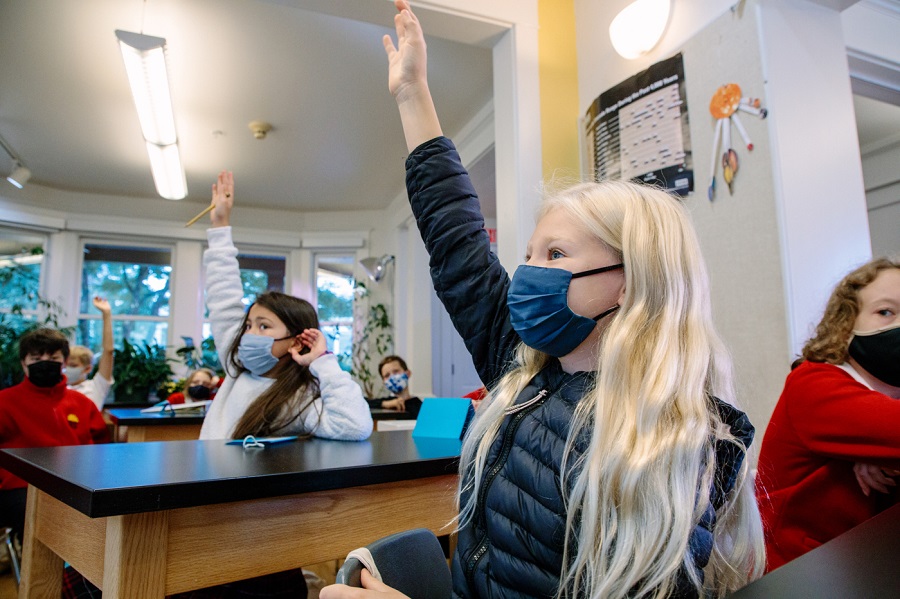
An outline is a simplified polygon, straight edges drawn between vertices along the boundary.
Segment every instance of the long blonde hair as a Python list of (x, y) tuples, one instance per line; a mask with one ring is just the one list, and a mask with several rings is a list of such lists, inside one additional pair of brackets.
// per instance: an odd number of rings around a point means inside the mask
[[(625, 265), (626, 291), (620, 310), (613, 316), (601, 340), (596, 382), (579, 403), (569, 433), (561, 470), (567, 513), (563, 566), (557, 597), (623, 598), (628, 597), (666, 597), (675, 591), (679, 575), (684, 570), (702, 597), (707, 589), (720, 597), (761, 575), (765, 564), (762, 527), (745, 458), (736, 483), (717, 514), (713, 549), (703, 583), (695, 576), (688, 539), (708, 506), (716, 469), (715, 442), (722, 441), (740, 444), (720, 417), (713, 396), (732, 404), (734, 399), (730, 359), (713, 328), (706, 271), (693, 228), (681, 203), (663, 191), (630, 183), (609, 181), (600, 183), (582, 183), (544, 200), (539, 216), (561, 208), (620, 256)], [(498, 382), (467, 433), (461, 459), (460, 491), (471, 490), (467, 503), (460, 506), (460, 527), (471, 522), (488, 451), (498, 432), (507, 406), (511, 405), (519, 393), (551, 358), (522, 344), (516, 351), (514, 367)], [(574, 450), (574, 441), (588, 442), (583, 454)]]

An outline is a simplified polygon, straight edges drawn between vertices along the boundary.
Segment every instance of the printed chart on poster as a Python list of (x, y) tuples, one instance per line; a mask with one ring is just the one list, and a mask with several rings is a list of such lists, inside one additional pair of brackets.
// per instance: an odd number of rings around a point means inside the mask
[(655, 64), (598, 96), (592, 104), (582, 121), (582, 131), (584, 138), (583, 167), (585, 173), (592, 173), (597, 180), (608, 179), (636, 180), (664, 187), (681, 195), (685, 195), (694, 189), (693, 167), (682, 55), (678, 55)]

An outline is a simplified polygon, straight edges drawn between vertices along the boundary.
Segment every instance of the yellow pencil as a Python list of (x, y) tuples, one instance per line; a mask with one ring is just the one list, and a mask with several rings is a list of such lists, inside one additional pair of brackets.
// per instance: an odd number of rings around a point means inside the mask
[(201, 218), (205, 215), (212, 211), (216, 204), (211, 204), (201, 212), (194, 217), (185, 224), (185, 227), (189, 227), (195, 223)]

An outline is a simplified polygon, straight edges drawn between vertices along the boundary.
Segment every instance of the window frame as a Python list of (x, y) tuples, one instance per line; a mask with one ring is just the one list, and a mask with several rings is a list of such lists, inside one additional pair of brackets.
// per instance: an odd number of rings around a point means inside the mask
[[(19, 235), (39, 238), (42, 240), (41, 247), (43, 251), (41, 261), (36, 292), (42, 299), (47, 297), (46, 285), (47, 277), (47, 267), (49, 260), (50, 236), (47, 232), (22, 227), (18, 227), (6, 222), (0, 222), (0, 231), (10, 232), (14, 235)], [(22, 309), (21, 314), (22, 318), (26, 320), (40, 320), (44, 314), (45, 310), (44, 311), (39, 303), (36, 308), (30, 308)], [(12, 309), (0, 306), (0, 313), (11, 315), (13, 314)]]
[(357, 299), (355, 292), (357, 263), (359, 259), (358, 252), (355, 248), (322, 248), (311, 252), (311, 289), (313, 293), (312, 304), (319, 315), (319, 298), (318, 275), (319, 266), (321, 258), (350, 258), (350, 277), (352, 284), (350, 315), (348, 322), (334, 321), (330, 320), (326, 321), (319, 317), (319, 324), (320, 330), (327, 326), (339, 327), (344, 326), (348, 327), (350, 331), (350, 345), (348, 354), (352, 362), (357, 334), (356, 327), (356, 320), (354, 316), (354, 309)]
[[(138, 249), (142, 248), (169, 251), (169, 266), (171, 270), (169, 274), (169, 312), (167, 316), (160, 316), (124, 314), (112, 314), (113, 326), (116, 321), (145, 322), (161, 322), (166, 323), (165, 341), (162, 345), (168, 348), (172, 346), (173, 317), (176, 291), (173, 286), (178, 260), (175, 241), (168, 239), (143, 238), (139, 240), (119, 238), (114, 236), (106, 237), (83, 236), (79, 238), (78, 274), (78, 283), (74, 298), (75, 312), (74, 325), (77, 336), (78, 324), (83, 320), (102, 320), (102, 314), (81, 313), (81, 300), (84, 290), (81, 284), (85, 262), (87, 245), (104, 246), (119, 246)], [(121, 347), (122, 338), (115, 337), (116, 347)], [(83, 343), (84, 339), (76, 339), (76, 342)]]
[[(244, 244), (236, 246), (238, 250), (239, 270), (240, 268), (240, 256), (266, 257), (279, 258), (283, 259), (285, 268), (284, 277), (283, 293), (289, 294), (292, 285), (291, 258), (291, 250), (284, 248), (274, 248), (270, 246), (261, 246), (249, 244)], [(201, 336), (200, 342), (212, 335), (211, 327), (206, 306), (206, 273), (201, 264), (201, 271), (198, 279), (201, 286), (201, 294), (203, 305), (200, 311), (200, 319), (199, 328)], [(208, 243), (202, 242), (202, 249), (204, 253), (208, 248)], [(210, 331), (209, 335), (204, 334), (208, 330)]]

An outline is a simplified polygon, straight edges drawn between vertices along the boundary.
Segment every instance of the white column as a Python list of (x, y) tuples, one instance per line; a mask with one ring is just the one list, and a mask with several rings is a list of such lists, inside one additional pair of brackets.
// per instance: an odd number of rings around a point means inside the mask
[(542, 178), (537, 26), (518, 24), (511, 28), (493, 48), (495, 148), (496, 164), (497, 253), (502, 264), (510, 273), (523, 261), (527, 244), (534, 228), (534, 214), (539, 201), (538, 188)]
[(42, 269), (43, 296), (51, 301), (57, 302), (61, 307), (64, 313), (59, 322), (59, 327), (67, 327), (77, 324), (79, 309), (80, 275), (83, 262), (81, 258), (83, 254), (80, 239), (76, 233), (65, 231), (50, 234), (45, 254), (46, 260)]
[(202, 325), (205, 308), (204, 286), (202, 278), (202, 256), (203, 246), (199, 241), (176, 241), (173, 256), (173, 277), (171, 283), (172, 293), (170, 303), (171, 313), (169, 343), (170, 349), (184, 346), (181, 336), (190, 336), (198, 347), (203, 340)]
[(782, 241), (781, 248), (791, 355), (796, 355), (820, 318), (827, 297), (837, 281), (850, 270), (871, 257), (871, 250), (865, 196), (847, 60), (840, 13), (805, 0), (763, 0), (758, 7), (762, 59), (769, 112), (768, 124), (771, 137), (775, 197)]
[(313, 266), (313, 256), (311, 251), (307, 249), (294, 249), (289, 253), (287, 265), (288, 270), (287, 275), (288, 279), (286, 293), (290, 294), (296, 297), (304, 299), (314, 304), (316, 299), (315, 280), (315, 275), (312, 270)]

